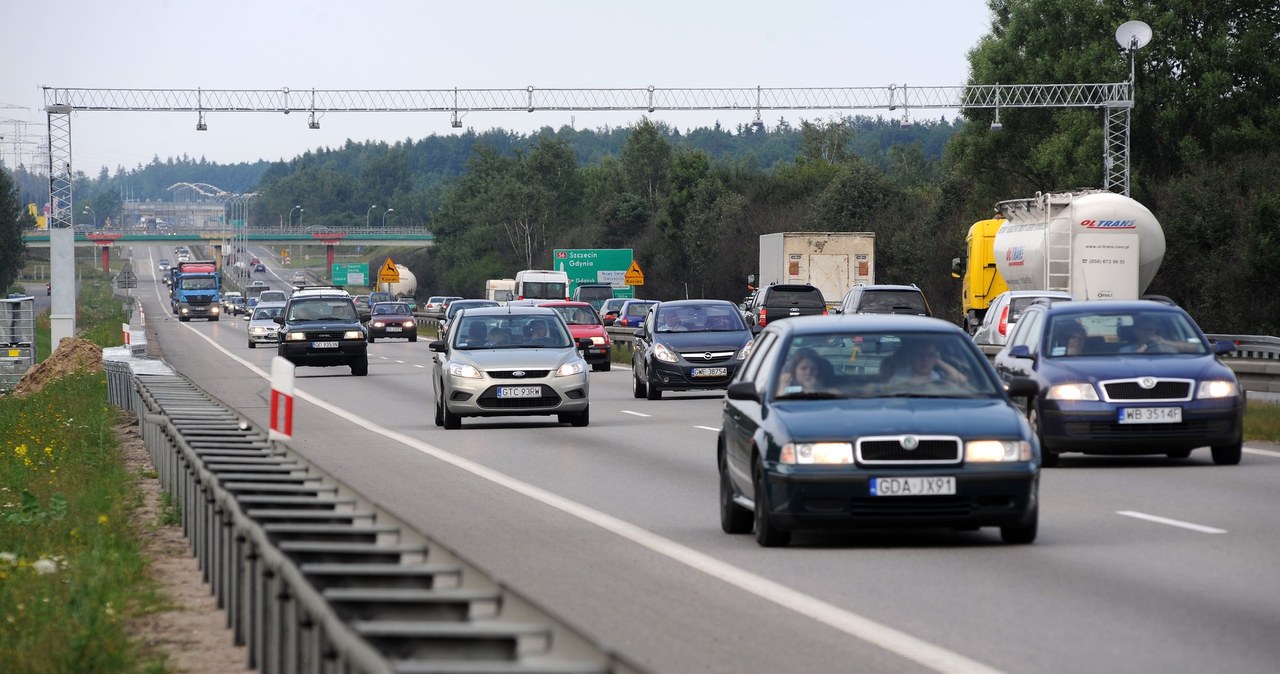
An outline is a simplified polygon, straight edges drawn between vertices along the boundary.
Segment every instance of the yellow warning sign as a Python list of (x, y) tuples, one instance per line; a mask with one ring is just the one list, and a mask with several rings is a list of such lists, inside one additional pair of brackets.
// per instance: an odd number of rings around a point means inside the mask
[(399, 272), (391, 258), (387, 258), (379, 272), (378, 283), (400, 283), (400, 276)]
[(633, 260), (630, 266), (624, 276), (624, 283), (630, 286), (640, 286), (644, 285), (644, 275), (637, 262)]

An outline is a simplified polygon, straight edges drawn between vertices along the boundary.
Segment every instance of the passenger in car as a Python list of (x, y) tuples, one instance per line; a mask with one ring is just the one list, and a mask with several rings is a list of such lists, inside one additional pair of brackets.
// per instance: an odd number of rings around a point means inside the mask
[(1139, 315), (1134, 321), (1133, 327), (1135, 336), (1135, 341), (1120, 348), (1120, 353), (1161, 353), (1194, 352), (1200, 348), (1195, 344), (1170, 339), (1164, 335), (1158, 322), (1152, 317)]
[(831, 364), (811, 348), (806, 347), (797, 350), (788, 361), (779, 380), (778, 396), (796, 393), (829, 392), (837, 392), (833, 384), (834, 374)]
[(882, 380), (890, 384), (923, 384), (933, 382), (948, 382), (959, 385), (967, 385), (967, 377), (959, 370), (942, 359), (937, 344), (932, 341), (904, 342), (900, 348), (882, 364), (881, 373)]

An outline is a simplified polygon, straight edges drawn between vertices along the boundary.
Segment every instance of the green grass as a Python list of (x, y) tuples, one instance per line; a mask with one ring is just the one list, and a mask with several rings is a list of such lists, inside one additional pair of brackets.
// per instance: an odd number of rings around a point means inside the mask
[[(164, 671), (164, 658), (133, 639), (129, 621), (137, 615), (158, 609), (164, 602), (147, 576), (147, 561), (130, 523), (130, 514), (141, 502), (133, 478), (120, 461), (112, 429), (122, 414), (108, 405), (105, 374), (81, 372), (62, 378), (29, 395), (0, 397), (0, 664), (6, 673), (41, 672), (113, 672)], [(100, 272), (85, 272), (78, 304), (77, 324), (85, 337), (104, 347), (121, 343), (120, 324), (127, 319), (118, 301), (111, 299), (109, 280)], [(38, 348), (47, 359), (50, 325), (46, 314), (37, 322)]]
[(1256, 440), (1276, 442), (1280, 442), (1280, 404), (1265, 402), (1251, 399), (1247, 404), (1244, 422), (1244, 435), (1247, 440)]

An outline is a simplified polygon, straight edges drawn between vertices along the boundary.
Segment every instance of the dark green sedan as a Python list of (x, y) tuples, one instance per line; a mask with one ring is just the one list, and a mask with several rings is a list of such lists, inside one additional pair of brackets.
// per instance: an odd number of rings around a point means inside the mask
[(1029, 426), (1010, 397), (1034, 394), (1035, 385), (1028, 379), (1012, 380), (1006, 390), (987, 359), (963, 330), (940, 319), (903, 315), (800, 317), (771, 324), (757, 336), (753, 352), (728, 386), (717, 450), (720, 479), (720, 518), (724, 533), (754, 533), (758, 544), (769, 547), (788, 545), (797, 530), (926, 527), (969, 529), (997, 526), (1005, 543), (1032, 543), (1038, 534), (1040, 448)]

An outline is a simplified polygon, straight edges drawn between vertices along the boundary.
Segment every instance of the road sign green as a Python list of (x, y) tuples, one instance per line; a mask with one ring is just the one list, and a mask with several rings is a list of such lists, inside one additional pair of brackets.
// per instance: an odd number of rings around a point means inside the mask
[(370, 285), (367, 263), (333, 263), (331, 271), (332, 284), (346, 286), (363, 286)]
[(614, 297), (634, 298), (634, 288), (625, 284), (624, 277), (633, 260), (633, 249), (554, 249), (553, 254), (553, 265), (555, 270), (566, 272), (569, 279), (569, 294), (572, 295), (577, 286), (583, 283), (610, 283), (614, 289)]

